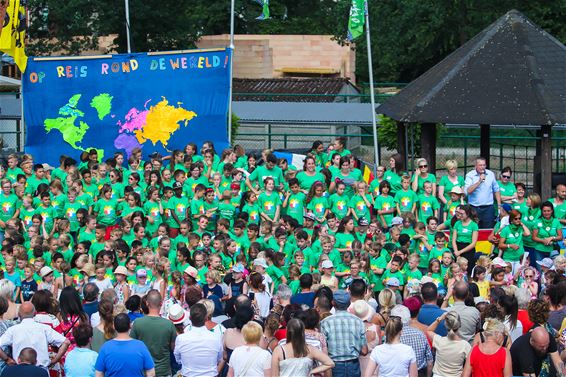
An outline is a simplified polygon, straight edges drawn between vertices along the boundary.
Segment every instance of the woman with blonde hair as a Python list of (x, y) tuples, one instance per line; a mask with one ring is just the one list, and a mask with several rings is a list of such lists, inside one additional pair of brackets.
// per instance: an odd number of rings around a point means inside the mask
[(428, 165), (427, 160), (423, 158), (419, 158), (416, 162), (416, 168), (412, 178), (412, 182), (411, 187), (413, 191), (419, 195), (424, 194), (424, 183), (429, 181), (432, 185), (432, 196), (436, 196), (436, 189), (437, 187), (436, 182), (436, 178), (433, 173), (429, 173), (429, 169)]
[[(433, 376), (452, 377), (459, 377), (462, 373), (464, 363), (471, 349), (470, 345), (467, 341), (462, 339), (458, 332), (461, 326), (460, 316), (454, 311), (449, 311), (438, 318), (427, 328), (427, 335), (432, 341), (432, 345), (436, 352), (436, 356), (433, 371)], [(437, 325), (444, 320), (445, 326), (448, 331), (446, 338), (435, 333)]]
[(510, 351), (501, 345), (505, 334), (505, 326), (503, 322), (494, 318), (487, 318), (483, 326), (484, 341), (474, 346), (467, 358), (462, 377), (480, 376), (499, 377), (510, 377), (512, 374), (512, 365)]
[(230, 359), (227, 377), (262, 376), (267, 377), (271, 375), (271, 353), (259, 347), (259, 342), (262, 337), (263, 333), (261, 325), (254, 321), (249, 321), (242, 329), (242, 334), (246, 344), (235, 348)]
[(376, 318), (373, 322), (380, 327), (385, 326), (389, 318), (390, 313), (392, 308), (396, 305), (396, 296), (394, 292), (389, 288), (385, 288), (380, 292), (378, 296), (379, 310), (376, 314)]
[(384, 377), (389, 377), (402, 376), (417, 377), (418, 373), (415, 353), (412, 347), (401, 343), (400, 339), (403, 325), (400, 317), (390, 317), (385, 327), (385, 333), (386, 339), (385, 343), (377, 346), (371, 353), (370, 358), (364, 376), (369, 377), (376, 375)]
[(465, 184), (465, 181), (463, 177), (458, 175), (457, 172), (458, 164), (456, 160), (447, 160), (445, 163), (445, 167), (448, 174), (440, 179), (438, 186), (438, 197), (440, 201), (445, 206), (450, 199), (450, 192), (453, 187), (458, 187), (463, 188)]

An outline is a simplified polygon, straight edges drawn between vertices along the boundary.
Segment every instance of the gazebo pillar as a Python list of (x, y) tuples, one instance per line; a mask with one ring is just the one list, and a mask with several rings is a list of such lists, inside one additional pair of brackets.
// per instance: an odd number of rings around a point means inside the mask
[(543, 201), (551, 197), (552, 187), (552, 139), (551, 137), (552, 125), (542, 125), (539, 132), (539, 136), (540, 142), (537, 143), (537, 155), (535, 158), (534, 181), (534, 190), (540, 194)]
[(486, 163), (488, 168), (490, 167), (490, 125), (488, 124), (481, 124), (480, 127), (480, 155), (486, 159)]
[(407, 159), (408, 153), (407, 146), (406, 129), (408, 126), (408, 124), (403, 122), (397, 122), (397, 150), (398, 152), (404, 159), (405, 168), (407, 169), (407, 165), (408, 161)]
[(425, 123), (421, 125), (421, 157), (426, 159), (428, 163), (429, 167), (429, 172), (434, 173), (436, 172), (436, 148), (437, 132), (437, 128), (435, 123)]

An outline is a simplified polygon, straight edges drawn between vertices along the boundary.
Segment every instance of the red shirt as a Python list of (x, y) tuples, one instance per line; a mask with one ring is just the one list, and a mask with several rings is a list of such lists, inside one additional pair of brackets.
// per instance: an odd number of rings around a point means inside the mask
[(518, 320), (522, 323), (523, 329), (523, 335), (525, 334), (533, 327), (534, 323), (530, 321), (527, 310), (521, 309), (518, 312)]

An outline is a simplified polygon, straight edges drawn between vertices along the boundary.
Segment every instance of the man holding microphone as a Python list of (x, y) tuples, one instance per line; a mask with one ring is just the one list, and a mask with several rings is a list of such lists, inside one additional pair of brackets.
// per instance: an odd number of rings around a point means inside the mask
[(465, 178), (465, 185), (464, 190), (468, 198), (468, 202), (475, 210), (479, 218), (479, 228), (494, 228), (496, 214), (493, 203), (495, 198), (499, 208), (501, 205), (500, 189), (494, 173), (486, 168), (486, 159), (482, 157), (478, 157), (475, 162), (475, 169), (469, 172)]

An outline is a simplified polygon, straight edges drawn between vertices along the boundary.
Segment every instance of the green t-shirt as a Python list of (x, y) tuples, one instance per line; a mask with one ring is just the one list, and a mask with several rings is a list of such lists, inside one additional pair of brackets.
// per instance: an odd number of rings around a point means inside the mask
[(329, 201), (330, 211), (335, 214), (338, 220), (342, 220), (348, 214), (349, 210), (348, 203), (349, 205), (349, 198), (345, 195), (338, 195), (336, 192), (329, 197)]
[(351, 247), (352, 243), (355, 239), (354, 235), (345, 233), (336, 233), (335, 237), (336, 239), (336, 243), (335, 247), (338, 249), (344, 249), (346, 248), (351, 249)]
[(285, 209), (286, 214), (291, 217), (295, 219), (301, 226), (303, 223), (304, 209), (305, 205), (306, 195), (302, 192), (295, 193), (297, 194), (291, 193), (287, 201), (287, 205)]
[(117, 210), (118, 202), (113, 199), (108, 200), (106, 199), (99, 199), (94, 206), (94, 210), (97, 214), (97, 222), (106, 226), (111, 226), (116, 224), (117, 218)]
[(14, 194), (6, 195), (2, 192), (0, 195), (0, 220), (4, 221), (4, 222), (12, 218), (20, 206), (18, 197)]
[(33, 225), (32, 222), (32, 218), (35, 213), (35, 209), (26, 209), (22, 207), (20, 211), (19, 218), (19, 219), (23, 221), (26, 230), (30, 230), (28, 229)]
[(185, 181), (183, 185), (183, 192), (185, 196), (191, 199), (192, 199), (194, 195), (194, 191), (195, 187), (199, 184), (204, 184), (202, 185), (208, 186), (208, 181), (205, 176), (201, 176), (195, 179), (191, 177), (187, 178)]
[(429, 250), (427, 249), (425, 244), (421, 240), (417, 240), (413, 239), (411, 241), (410, 250), (414, 253), (418, 254), (420, 257), (420, 261), (418, 267), (421, 268), (426, 268), (428, 267), (429, 255)]
[(42, 218), (47, 232), (50, 233), (54, 225), (54, 220), (56, 217), (56, 213), (55, 209), (52, 208), (54, 207), (45, 207), (41, 205), (35, 210), (35, 214), (39, 214)]
[(353, 187), (357, 182), (361, 181), (361, 177), (354, 171), (349, 171), (348, 175), (344, 175), (340, 169), (339, 171), (332, 175), (332, 180), (334, 181), (337, 179), (344, 182), (345, 188), (344, 195), (350, 198), (354, 195)]
[(434, 216), (434, 211), (436, 211), (440, 208), (437, 198), (422, 194), (418, 196), (418, 220), (426, 224), (427, 217)]
[(384, 273), (382, 277), (382, 281), (385, 286), (387, 285), (387, 281), (391, 278), (396, 278), (399, 280), (400, 286), (404, 286), (405, 284), (405, 277), (403, 273), (401, 271), (391, 272), (391, 270), (387, 269)]
[[(392, 210), (390, 209), (395, 209), (395, 200), (391, 195), (386, 196), (380, 195), (375, 200), (374, 207), (376, 211), (380, 210), (385, 211)], [(394, 213), (391, 213), (382, 215), (386, 223), (381, 225), (388, 227), (391, 226), (391, 222), (394, 216)], [(378, 218), (381, 222), (381, 217), (378, 215)]]
[(190, 210), (193, 227), (193, 229), (199, 228), (198, 227), (198, 216), (196, 219), (194, 216), (198, 215), (200, 216), (205, 214), (204, 200), (203, 199), (199, 199), (193, 198), (191, 201), (190, 206)]
[(536, 244), (532, 239), (532, 232), (535, 228), (541, 216), (541, 212), (540, 208), (535, 208), (533, 209), (527, 209), (527, 213), (522, 217), (522, 222), (528, 227), (531, 232), (531, 236), (523, 236), (523, 240), (524, 246), (534, 248)]
[(280, 197), (278, 193), (274, 191), (270, 194), (263, 192), (259, 195), (257, 203), (261, 209), (261, 212), (265, 214), (271, 218), (274, 218), (277, 208), (281, 205)]
[[(557, 236), (557, 231), (562, 228), (562, 226), (557, 218), (552, 218), (548, 220), (541, 217), (536, 224), (536, 229), (538, 229), (538, 238), (542, 239), (550, 237)], [(535, 249), (540, 252), (549, 253), (553, 250), (553, 244), (547, 245), (537, 242), (535, 244)]]
[(258, 224), (260, 219), (259, 213), (260, 209), (258, 202), (255, 202), (251, 205), (246, 203), (242, 209), (242, 212), (248, 213), (249, 217), (249, 223), (251, 223)]
[(169, 199), (166, 205), (168, 213), (166, 222), (170, 227), (178, 229), (180, 225), (177, 223), (171, 214), (174, 213), (179, 221), (180, 222), (186, 219), (189, 206), (189, 199), (183, 195), (181, 198), (174, 196)]
[(257, 182), (260, 189), (264, 189), (264, 179), (271, 176), (274, 180), (275, 187), (279, 187), (280, 184), (284, 182), (284, 178), (282, 170), (278, 166), (274, 166), (273, 169), (267, 169), (267, 167), (263, 165), (256, 167), (256, 169), (250, 174), (249, 178), (250, 182)]
[(317, 172), (312, 176), (307, 175), (303, 170), (296, 175), (296, 177), (299, 181), (300, 188), (303, 190), (309, 190), (313, 186), (316, 181), (325, 182), (325, 178), (323, 174), (319, 172)]
[(391, 187), (391, 195), (395, 195), (398, 190), (399, 192), (402, 188), (401, 183), (401, 176), (394, 172), (390, 170), (386, 170), (384, 174), (384, 179), (388, 181), (390, 183)]
[(274, 265), (270, 265), (266, 270), (266, 273), (270, 276), (273, 281), (273, 292), (277, 292), (278, 287), (282, 282), (282, 277), (284, 277), (282, 270)]
[(467, 243), (465, 244), (470, 244), (472, 241), (473, 232), (479, 230), (477, 222), (472, 221), (466, 226), (463, 225), (462, 221), (458, 220), (454, 225), (453, 229), (457, 231), (457, 237), (456, 242)]
[(434, 174), (428, 173), (426, 178), (424, 178), (419, 175), (414, 174), (411, 181), (413, 182), (416, 179), (418, 179), (418, 187), (417, 194), (420, 195), (424, 194), (424, 183), (426, 182), (430, 182), (434, 184), (436, 183), (436, 178)]
[(135, 320), (132, 325), (130, 335), (133, 339), (137, 339), (141, 341), (146, 345), (150, 352), (155, 365), (155, 372), (158, 376), (171, 374), (170, 357), (170, 347), (175, 341), (177, 335), (175, 327), (172, 322), (165, 318), (154, 316), (143, 316)]
[(219, 203), (218, 204), (218, 210), (219, 218), (223, 218), (229, 221), (231, 227), (233, 224), (236, 212), (236, 207), (230, 203), (226, 203), (223, 201)]
[(17, 182), (17, 176), (20, 175), (25, 175), (25, 174), (21, 168), (17, 167), (13, 169), (9, 168), (8, 168), (6, 172), (6, 178), (10, 180), (11, 183), (13, 183)]
[(329, 205), (328, 200), (326, 197), (322, 196), (320, 197), (313, 197), (309, 204), (307, 205), (307, 209), (313, 213), (317, 219), (317, 220), (321, 218), (325, 215), (327, 209), (329, 209)]
[(153, 235), (156, 231), (158, 227), (162, 222), (162, 216), (160, 210), (160, 206), (158, 202), (146, 201), (143, 206), (147, 219), (151, 218), (154, 220), (153, 224), (148, 220), (146, 223), (146, 234)]
[(558, 220), (566, 219), (566, 201), (565, 201), (561, 204), (557, 206), (555, 203), (555, 198), (551, 198), (547, 201), (549, 201), (553, 204), (554, 208), (554, 215)]
[(418, 198), (415, 192), (410, 189), (406, 191), (400, 190), (395, 194), (395, 201), (399, 208), (401, 212), (412, 212), (413, 206), (418, 202)]
[(64, 218), (66, 218), (70, 223), (70, 229), (73, 233), (74, 232), (78, 231), (80, 225), (77, 219), (77, 211), (82, 208), (83, 208), (81, 204), (75, 201), (74, 203), (66, 202), (64, 207), (63, 210)]
[[(358, 218), (364, 217), (367, 221), (371, 221), (370, 207), (366, 203), (361, 195), (357, 194), (353, 195), (349, 202), (349, 208), (351, 208)], [(371, 204), (371, 198), (367, 193), (365, 196), (367, 201)]]
[(505, 249), (503, 253), (503, 259), (506, 261), (510, 261), (514, 262), (519, 261), (521, 256), (524, 254), (523, 239), (523, 227), (510, 224), (502, 229), (500, 233), (501, 238), (504, 238), (506, 244), (517, 245), (520, 247), (516, 250), (509, 248)]
[(465, 184), (465, 179), (461, 176), (457, 176), (457, 182), (456, 184), (449, 180), (448, 176), (442, 176), (438, 184), (439, 187), (442, 186), (444, 187), (444, 197), (447, 202), (450, 201), (450, 191), (451, 191), (453, 187), (457, 186), (463, 189)]
[(497, 182), (499, 186), (500, 190), (500, 195), (503, 196), (512, 196), (517, 193), (516, 192), (516, 187), (514, 183), (510, 182), (504, 183), (498, 180)]

